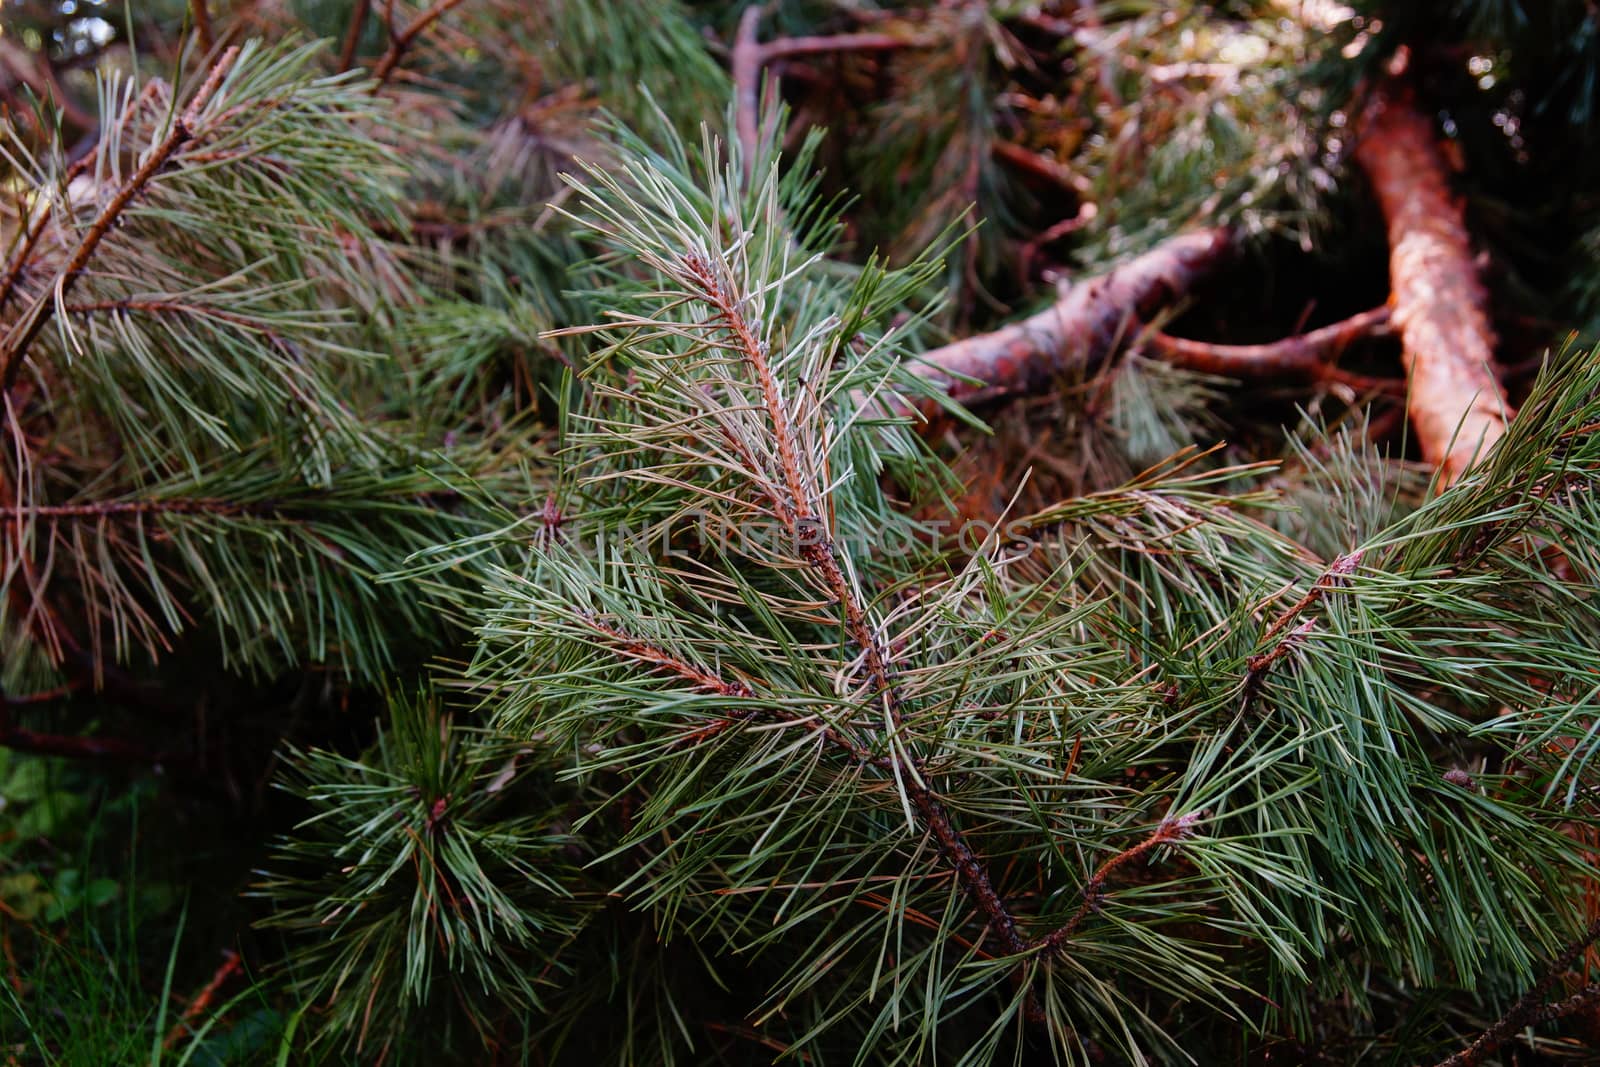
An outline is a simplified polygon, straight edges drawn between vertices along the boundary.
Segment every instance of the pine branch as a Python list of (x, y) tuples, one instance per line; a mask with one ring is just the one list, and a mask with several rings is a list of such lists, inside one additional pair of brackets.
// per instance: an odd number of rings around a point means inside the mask
[(1492, 1025), (1470, 1045), (1439, 1062), (1438, 1067), (1476, 1067), (1522, 1028), (1536, 1021), (1544, 1020), (1548, 1011), (1556, 1009), (1567, 1015), (1593, 1001), (1591, 990), (1585, 990), (1559, 1004), (1546, 1007), (1542, 1005), (1545, 993), (1600, 936), (1600, 919), (1595, 919), (1579, 938), (1568, 945), (1552, 963), (1542, 978), (1510, 1008), (1504, 1016)]
[(1391, 80), (1378, 87), (1368, 104), (1355, 149), (1355, 159), (1367, 175), (1387, 220), (1395, 323), (1403, 342), (1403, 359), (1411, 384), (1407, 402), (1424, 457), (1438, 468), (1442, 485), (1453, 483), (1504, 435), (1510, 414), (1509, 403), (1495, 373), (1493, 333), (1484, 309), (1485, 301), (1461, 207), (1452, 195), (1431, 119), (1418, 110), (1410, 90)]
[(388, 19), (390, 34), (390, 45), (371, 72), (375, 81), (372, 91), (377, 92), (382, 88), (418, 37), (434, 22), (463, 2), (463, 0), (439, 0), (409, 23), (404, 30), (396, 31), (394, 27), (394, 1), (389, 0)]
[(1204, 373), (1239, 379), (1270, 378), (1310, 379), (1324, 378), (1338, 372), (1333, 365), (1348, 345), (1358, 338), (1387, 336), (1390, 326), (1390, 310), (1385, 306), (1363, 312), (1337, 323), (1271, 343), (1242, 345), (1215, 344), (1175, 337), (1161, 331), (1151, 331), (1142, 342), (1143, 350), (1173, 365)]
[[(684, 264), (687, 274), (699, 283), (698, 296), (710, 304), (719, 320), (735, 337), (739, 351), (760, 387), (787, 495), (774, 494), (771, 503), (800, 548), (802, 556), (820, 575), (842, 613), (845, 627), (864, 659), (874, 690), (882, 700), (894, 729), (900, 729), (902, 702), (892, 676), (889, 654), (868, 622), (866, 609), (838, 562), (831, 542), (808, 531), (821, 523), (822, 501), (813, 499), (798, 462), (794, 428), (781, 400), (767, 353), (717, 271), (695, 253), (689, 253)], [(933, 834), (945, 859), (955, 867), (961, 885), (1009, 955), (1022, 953), (1028, 946), (1017, 930), (1017, 922), (996, 890), (985, 864), (967, 842), (940, 800), (927, 786), (922, 768), (891, 737), (892, 765), (897, 782), (926, 829)]]
[(142, 164), (129, 178), (96, 218), (61, 272), (53, 293), (38, 301), (35, 306), (8, 334), (0, 345), (0, 391), (10, 393), (29, 347), (49, 320), (57, 306), (73, 288), (98, 247), (125, 209), (180, 148), (195, 137), (202, 112), (232, 67), (240, 49), (232, 46), (220, 56), (180, 117), (175, 120), (164, 139), (150, 150)]
[(1063, 925), (1030, 943), (1029, 950), (1046, 959), (1058, 957), (1088, 915), (1100, 908), (1109, 876), (1121, 867), (1138, 859), (1158, 847), (1178, 843), (1191, 836), (1201, 817), (1195, 812), (1176, 817), (1164, 819), (1146, 839), (1104, 861), (1095, 871), (1083, 889), (1083, 900), (1078, 909)]
[(1073, 284), (1052, 307), (995, 332), (975, 336), (924, 353), (914, 369), (918, 375), (944, 388), (950, 396), (969, 406), (1003, 396), (1038, 392), (1063, 374), (1091, 366), (1136, 332), (1132, 325), (1184, 295), (1230, 256), (1235, 246), (1231, 231), (1213, 228), (1173, 238), (1153, 250), (1105, 274)]

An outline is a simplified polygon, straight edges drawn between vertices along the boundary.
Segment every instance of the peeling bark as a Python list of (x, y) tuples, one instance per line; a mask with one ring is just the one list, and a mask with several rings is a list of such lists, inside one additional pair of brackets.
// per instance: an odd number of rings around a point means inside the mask
[(1447, 169), (1437, 146), (1433, 122), (1417, 109), (1408, 91), (1391, 83), (1377, 91), (1364, 119), (1354, 157), (1372, 184), (1387, 223), (1394, 323), (1402, 338), (1402, 357), (1410, 387), (1407, 407), (1424, 457), (1438, 469), (1442, 486), (1453, 482), (1504, 434), (1511, 411), (1493, 368), (1494, 336), (1485, 312), (1486, 296), (1477, 272), (1461, 207), (1450, 194)]
[(1227, 229), (1214, 228), (1176, 236), (1139, 257), (1100, 276), (1072, 285), (1052, 307), (999, 330), (965, 339), (924, 354), (915, 372), (945, 387), (951, 396), (969, 405), (1007, 395), (1041, 390), (1062, 374), (1088, 366), (1105, 357), (1145, 319), (1184, 294), (1232, 255), (1236, 243)]

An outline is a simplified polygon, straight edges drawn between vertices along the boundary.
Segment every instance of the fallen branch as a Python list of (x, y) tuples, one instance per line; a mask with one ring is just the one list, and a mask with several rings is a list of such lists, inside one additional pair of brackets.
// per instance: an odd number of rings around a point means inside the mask
[(1378, 307), (1325, 327), (1270, 343), (1245, 345), (1222, 345), (1179, 338), (1157, 331), (1148, 335), (1142, 346), (1147, 353), (1175, 366), (1210, 374), (1240, 379), (1285, 378), (1308, 380), (1328, 377), (1338, 357), (1350, 343), (1359, 338), (1387, 335), (1390, 331), (1390, 309)]
[(845, 51), (885, 51), (920, 46), (926, 42), (919, 39), (878, 33), (860, 33), (775, 39), (764, 44), (757, 39), (762, 13), (762, 4), (751, 4), (741, 15), (731, 53), (731, 74), (735, 89), (736, 135), (742, 148), (746, 177), (759, 148), (760, 81), (763, 69), (770, 63), (793, 56)]
[(1122, 338), (1132, 335), (1128, 324), (1144, 319), (1185, 293), (1230, 256), (1236, 244), (1229, 230), (1217, 227), (1174, 237), (1139, 257), (1102, 275), (1071, 286), (1052, 307), (997, 331), (971, 337), (923, 354), (914, 372), (942, 386), (954, 398), (968, 404), (1041, 389), (1066, 372), (1087, 367), (1110, 354)]
[(1494, 336), (1484, 309), (1486, 297), (1478, 276), (1462, 211), (1450, 192), (1446, 167), (1438, 149), (1432, 121), (1416, 107), (1408, 90), (1392, 82), (1375, 91), (1363, 119), (1354, 157), (1372, 185), (1387, 222), (1394, 321), (1403, 342), (1402, 358), (1409, 378), (1408, 410), (1424, 457), (1438, 469), (1441, 485), (1451, 484), (1504, 434), (1511, 411), (1493, 368)]

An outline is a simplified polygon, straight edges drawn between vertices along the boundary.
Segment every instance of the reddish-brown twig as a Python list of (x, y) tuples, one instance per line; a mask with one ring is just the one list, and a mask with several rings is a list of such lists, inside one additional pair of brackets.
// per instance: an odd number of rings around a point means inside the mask
[(746, 8), (740, 19), (731, 51), (731, 74), (735, 91), (736, 135), (741, 145), (746, 177), (760, 148), (760, 84), (763, 69), (770, 63), (793, 56), (850, 51), (886, 51), (921, 46), (924, 42), (918, 39), (879, 33), (861, 33), (783, 38), (764, 43), (759, 41), (758, 34), (763, 5), (755, 3)]
[(168, 1031), (163, 1043), (163, 1049), (171, 1050), (186, 1031), (192, 1028), (193, 1023), (205, 1013), (222, 987), (231, 977), (242, 969), (242, 959), (238, 953), (230, 949), (224, 949), (223, 960), (207, 983), (190, 1002), (179, 1021)]
[(1055, 160), (1029, 150), (1012, 142), (997, 140), (991, 146), (991, 153), (999, 160), (1040, 179), (1082, 196), (1087, 195), (1091, 189), (1091, 183), (1087, 178)]
[(0, 356), (0, 390), (10, 391), (30, 346), (65, 296), (74, 286), (101, 243), (130, 203), (183, 145), (191, 140), (204, 108), (220, 86), (238, 54), (238, 47), (232, 47), (219, 58), (181, 116), (176, 118), (164, 139), (151, 150), (142, 164), (128, 179), (96, 218), (58, 278), (52, 294), (39, 300), (4, 340)]
[(190, 9), (197, 40), (202, 53), (209, 54), (213, 48), (215, 43), (209, 9), (207, 0), (190, 0)]
[[(28, 269), (34, 250), (62, 200), (55, 200), (45, 209), (41, 210), (23, 236), (19, 246), (12, 256), (0, 284), (0, 312), (4, 309), (16, 291)], [(123, 136), (140, 111), (158, 96), (164, 83), (152, 79), (139, 95), (124, 111), (118, 123), (119, 137)], [(74, 180), (86, 173), (97, 157), (93, 147), (69, 166), (62, 179), (62, 188), (69, 188)]]
[(1494, 338), (1485, 309), (1486, 297), (1478, 275), (1461, 206), (1451, 193), (1447, 169), (1439, 152), (1432, 120), (1416, 107), (1409, 89), (1391, 81), (1376, 89), (1362, 121), (1354, 158), (1368, 176), (1387, 221), (1395, 323), (1403, 342), (1402, 358), (1410, 381), (1408, 408), (1424, 458), (1438, 468), (1441, 485), (1453, 482), (1505, 433), (1511, 409), (1493, 367)]
[(1050, 308), (996, 331), (971, 337), (923, 354), (914, 372), (944, 387), (950, 395), (968, 404), (1041, 389), (1066, 372), (1082, 369), (1107, 356), (1120, 341), (1134, 333), (1128, 328), (1178, 298), (1229, 257), (1235, 246), (1231, 231), (1218, 228), (1180, 235), (1108, 273), (1076, 283)]
[(391, 3), (390, 45), (373, 69), (372, 75), (374, 79), (373, 92), (378, 91), (387, 81), (420, 34), (441, 17), (460, 4), (464, 0), (439, 0), (412, 21), (404, 30), (396, 31), (392, 22), (392, 7)]
[(1176, 366), (1205, 373), (1243, 379), (1270, 378), (1304, 379), (1326, 377), (1332, 365), (1348, 345), (1358, 338), (1386, 335), (1389, 331), (1390, 311), (1386, 306), (1366, 311), (1339, 322), (1305, 333), (1264, 344), (1222, 345), (1180, 338), (1158, 331), (1149, 334), (1142, 345), (1146, 352)]
[[(652, 670), (677, 677), (705, 693), (748, 701), (757, 700), (757, 691), (744, 681), (730, 681), (713, 671), (700, 667), (669, 651), (600, 619), (589, 617), (582, 620), (586, 629), (603, 638), (609, 651), (622, 658), (642, 664)], [(886, 761), (874, 756), (835, 728), (813, 716), (796, 717), (775, 706), (730, 709), (725, 717), (690, 731), (675, 743), (698, 743), (741, 723), (764, 720), (802, 726), (820, 735), (825, 742), (861, 763), (884, 766)]]
[(167, 514), (230, 514), (263, 510), (237, 501), (199, 498), (174, 498), (170, 499), (142, 499), (59, 505), (22, 505), (0, 504), (0, 518), (25, 518), (52, 521), (76, 519), (98, 519), (136, 515)]
[(1076, 912), (1060, 927), (1033, 941), (1028, 947), (1042, 957), (1049, 958), (1059, 953), (1090, 913), (1100, 906), (1107, 880), (1117, 869), (1145, 855), (1161, 845), (1175, 844), (1191, 836), (1200, 820), (1200, 814), (1192, 813), (1172, 818), (1164, 819), (1152, 833), (1141, 842), (1111, 857), (1098, 867), (1085, 885), (1083, 892), (1083, 900)]
[(78, 683), (70, 683), (50, 689), (22, 695), (0, 694), (0, 702), (9, 707), (20, 707), (54, 702), (68, 697), (79, 691), (83, 687)]
[(168, 761), (168, 754), (148, 749), (135, 743), (111, 738), (40, 733), (12, 725), (5, 709), (11, 705), (7, 702), (0, 705), (0, 747), (36, 755), (50, 755), (81, 759), (108, 760), (154, 766)]
[(342, 41), (337, 63), (340, 72), (350, 70), (354, 64), (355, 54), (368, 17), (370, 13), (371, 0), (356, 0), (351, 9), (350, 18)]

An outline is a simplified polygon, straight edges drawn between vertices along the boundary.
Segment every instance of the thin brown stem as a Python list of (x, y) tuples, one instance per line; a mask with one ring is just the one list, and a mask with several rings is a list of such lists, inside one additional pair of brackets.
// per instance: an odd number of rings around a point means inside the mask
[(343, 37), (337, 63), (338, 68), (341, 72), (350, 70), (354, 64), (356, 51), (370, 13), (371, 0), (356, 0), (351, 9), (350, 19)]
[[(1472, 1044), (1441, 1061), (1436, 1067), (1475, 1067), (1524, 1027), (1541, 1019), (1545, 1010), (1542, 1001), (1547, 991), (1600, 936), (1600, 919), (1596, 919), (1588, 926), (1583, 935), (1568, 945), (1534, 987), (1515, 1002), (1505, 1015), (1485, 1030)], [(1567, 1009), (1568, 1015), (1593, 999), (1592, 995)], [(1560, 1004), (1567, 1004), (1576, 998), (1570, 998)]]
[(175, 498), (166, 500), (158, 499), (107, 501), (66, 505), (0, 505), (0, 518), (25, 518), (45, 520), (98, 519), (134, 515), (167, 514), (233, 514), (263, 510), (238, 501), (198, 498)]
[(888, 51), (921, 46), (926, 43), (918, 39), (879, 33), (857, 33), (781, 38), (765, 43), (759, 41), (759, 27), (763, 12), (761, 3), (753, 3), (741, 15), (731, 50), (731, 74), (735, 89), (736, 135), (740, 143), (747, 178), (760, 147), (760, 85), (763, 69), (769, 64), (789, 57), (851, 51)]
[(421, 33), (445, 14), (461, 4), (464, 0), (439, 0), (398, 33), (393, 27), (391, 3), (390, 45), (371, 72), (374, 79), (373, 93), (381, 89)]
[(81, 684), (75, 682), (45, 690), (21, 695), (0, 694), (0, 702), (9, 707), (21, 707), (55, 702), (68, 698), (81, 690)]
[[(48, 208), (40, 212), (32, 226), (27, 228), (0, 281), (0, 313), (5, 309), (25, 274), (33, 251), (62, 200), (54, 200)], [(160, 91), (161, 82), (154, 81), (148, 82), (137, 98), (125, 109), (119, 121), (119, 136), (125, 133), (129, 125), (137, 115)], [(74, 180), (87, 172), (96, 157), (93, 145), (76, 159), (65, 172), (61, 184), (64, 189), (69, 188)]]
[(997, 140), (991, 145), (991, 153), (999, 160), (1042, 180), (1081, 196), (1087, 195), (1092, 187), (1088, 179), (1055, 160), (1039, 154), (1012, 142)]
[(1187, 814), (1174, 818), (1164, 819), (1156, 829), (1141, 842), (1111, 857), (1099, 866), (1084, 886), (1082, 902), (1076, 912), (1061, 926), (1029, 944), (1027, 948), (1043, 957), (1048, 958), (1058, 954), (1091, 913), (1101, 906), (1107, 881), (1116, 870), (1140, 858), (1160, 846), (1179, 842), (1191, 836), (1199, 820), (1199, 814)]
[(1274, 665), (1285, 657), (1314, 630), (1314, 620), (1309, 619), (1296, 624), (1301, 615), (1323, 598), (1328, 591), (1337, 587), (1343, 578), (1353, 573), (1363, 555), (1357, 551), (1339, 557), (1313, 585), (1310, 590), (1269, 625), (1262, 635), (1261, 643), (1272, 643), (1266, 651), (1247, 657), (1241, 708), (1244, 713), (1250, 713), (1259, 699), (1262, 686)]
[[(703, 692), (732, 699), (757, 700), (757, 691), (745, 682), (727, 680), (717, 673), (692, 663), (682, 657), (599, 619), (588, 617), (581, 619), (585, 627), (606, 640), (608, 648), (615, 654), (659, 672), (677, 677)], [(722, 732), (737, 723), (763, 718), (773, 721), (803, 725), (820, 735), (825, 742), (846, 753), (856, 762), (884, 766), (886, 761), (875, 757), (833, 727), (813, 717), (797, 718), (775, 707), (731, 710), (725, 718), (693, 731), (689, 739), (697, 742)]]
[(178, 1022), (170, 1029), (163, 1042), (163, 1049), (171, 1050), (186, 1032), (191, 1032), (194, 1024), (207, 1011), (226, 982), (242, 969), (242, 957), (233, 949), (225, 949), (222, 954), (223, 960), (206, 984), (190, 1001)]
[(1223, 345), (1180, 338), (1158, 331), (1149, 334), (1144, 343), (1145, 351), (1173, 365), (1205, 373), (1237, 378), (1292, 378), (1301, 379), (1325, 377), (1332, 364), (1353, 341), (1361, 338), (1388, 335), (1390, 328), (1391, 310), (1385, 306), (1363, 312), (1342, 321), (1312, 331), (1265, 344)]
[(1330, 590), (1338, 587), (1341, 580), (1354, 573), (1362, 558), (1360, 550), (1339, 556), (1318, 579), (1309, 591), (1268, 626), (1262, 636), (1262, 642), (1273, 641), (1306, 610), (1312, 606)]
[[(303, 516), (309, 510), (303, 506), (318, 500), (315, 492), (298, 496), (298, 502), (267, 499), (249, 501), (202, 497), (144, 498), (54, 505), (44, 504), (0, 503), (0, 518), (52, 521), (94, 520), (150, 515), (236, 515), (293, 520)], [(444, 505), (459, 499), (459, 494), (453, 490), (443, 489), (406, 494), (406, 499), (432, 505)]]
[(208, 0), (190, 0), (190, 10), (198, 43), (202, 53), (209, 54), (215, 45), (215, 41), (208, 4)]
[(144, 162), (124, 184), (95, 220), (57, 279), (52, 298), (41, 298), (5, 340), (0, 356), (0, 391), (9, 392), (31, 345), (66, 295), (75, 285), (96, 250), (130, 203), (150, 182), (180, 148), (192, 139), (203, 109), (220, 86), (238, 54), (238, 47), (232, 47), (220, 57), (182, 115), (174, 121), (165, 138), (149, 152)]
[(169, 759), (168, 754), (152, 750), (132, 742), (109, 738), (41, 733), (14, 726), (9, 715), (10, 702), (0, 703), (0, 747), (36, 755), (61, 756), (70, 758), (107, 760), (152, 765), (164, 763)]

